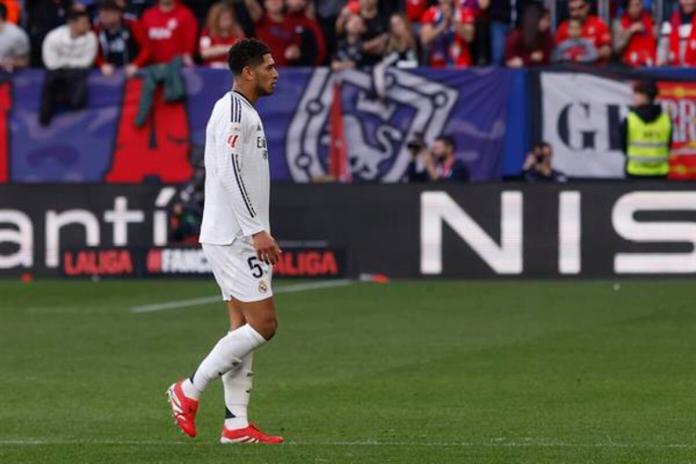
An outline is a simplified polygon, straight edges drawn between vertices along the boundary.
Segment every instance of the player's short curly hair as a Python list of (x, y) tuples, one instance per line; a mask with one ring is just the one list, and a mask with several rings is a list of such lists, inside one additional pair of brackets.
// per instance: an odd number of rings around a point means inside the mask
[(245, 66), (255, 66), (263, 63), (263, 55), (270, 53), (270, 48), (264, 43), (255, 39), (243, 39), (232, 46), (229, 51), (228, 56), (228, 62), (230, 69), (235, 76), (240, 74)]

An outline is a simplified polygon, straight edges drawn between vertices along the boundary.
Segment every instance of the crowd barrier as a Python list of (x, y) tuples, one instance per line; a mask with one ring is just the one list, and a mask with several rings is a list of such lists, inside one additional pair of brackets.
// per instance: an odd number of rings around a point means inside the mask
[[(322, 69), (282, 69), (275, 96), (258, 101), (270, 150), (272, 179), (282, 182), (308, 182), (327, 174), (330, 112), (334, 82), (341, 81), (344, 134), (348, 142), (348, 153), (354, 182), (400, 182), (410, 158), (407, 143), (422, 132), (428, 141), (442, 133), (454, 135), (458, 155), (468, 164), (473, 181), (493, 181), (519, 174), (525, 153), (533, 142), (543, 139), (553, 143), (556, 167), (572, 177), (614, 178), (623, 176), (623, 157), (617, 137), (618, 126), (631, 101), (630, 80), (646, 76), (646, 72), (610, 72), (605, 69), (559, 69), (535, 71), (486, 68), (466, 70), (387, 69), (384, 95), (376, 90), (371, 72), (353, 70), (338, 74)], [(200, 159), (208, 116), (214, 103), (231, 87), (231, 77), (227, 71), (188, 67), (183, 73), (188, 97), (184, 101), (165, 103), (159, 91), (149, 118), (141, 128), (134, 121), (141, 102), (142, 81), (118, 76), (106, 77), (94, 72), (89, 79), (90, 99), (86, 110), (59, 113), (46, 128), (37, 123), (43, 72), (31, 69), (0, 79), (0, 183), (79, 182), (136, 183), (148, 180), (181, 184), (192, 176), (191, 163)], [(663, 103), (671, 112), (675, 123), (676, 178), (696, 177), (696, 122), (696, 82), (696, 72), (689, 70), (661, 70), (648, 72), (660, 80)]]
[[(692, 276), (696, 274), (696, 187), (684, 182), (596, 182), (553, 184), (485, 183), (441, 186), (368, 184), (363, 186), (279, 184), (272, 186), (272, 232), (286, 250), (275, 274), (290, 277), (355, 277), (365, 273), (402, 278), (528, 278), (621, 278), (637, 276)], [(84, 184), (0, 185), (0, 275), (17, 276), (27, 272), (39, 276), (92, 277), (200, 276), (209, 274), (209, 266), (198, 245), (177, 243), (171, 239), (169, 209), (178, 192), (176, 186)]]

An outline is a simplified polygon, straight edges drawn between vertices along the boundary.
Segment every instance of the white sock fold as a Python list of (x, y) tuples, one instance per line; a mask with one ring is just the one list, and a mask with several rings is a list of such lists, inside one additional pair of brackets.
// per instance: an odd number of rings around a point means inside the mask
[(247, 417), (247, 410), (253, 385), (253, 352), (251, 352), (242, 359), (242, 365), (237, 369), (233, 369), (229, 371), (222, 376), (225, 404), (225, 419), (224, 424), (226, 429), (231, 430), (244, 428), (249, 425)]
[(186, 396), (197, 400), (211, 381), (216, 378), (241, 365), (245, 357), (267, 341), (254, 329), (248, 323), (241, 327), (229, 333), (220, 339), (204, 360), (200, 364), (194, 374), (182, 384), (183, 391)]

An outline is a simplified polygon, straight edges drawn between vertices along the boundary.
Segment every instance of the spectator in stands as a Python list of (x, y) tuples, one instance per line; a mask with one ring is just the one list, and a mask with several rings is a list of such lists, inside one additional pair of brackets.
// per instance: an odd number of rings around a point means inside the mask
[(454, 42), (454, 14), (455, 14), (453, 2), (449, 0), (439, 0), (437, 5), (428, 8), (421, 18), (422, 26), (420, 32), (420, 39), (427, 58), (426, 64), (432, 67), (444, 67), (452, 63), (450, 48)]
[(679, 8), (675, 11), (670, 19), (663, 22), (661, 29), (658, 47), (658, 56), (657, 61), (659, 66), (696, 66), (696, 27), (693, 26), (696, 21), (696, 0), (679, 0)]
[(469, 181), (470, 176), (467, 168), (464, 162), (456, 157), (456, 145), (454, 139), (447, 135), (440, 135), (434, 141), (429, 151), (430, 156), (425, 156), (425, 164), (429, 174), (430, 179), (434, 181), (447, 181), (464, 182)]
[(97, 40), (95, 35), (91, 30), (91, 25), (87, 11), (74, 11), (69, 14), (67, 24), (56, 28), (47, 35), (42, 47), (42, 53), (45, 67), (49, 70), (70, 69), (88, 69), (93, 65), (97, 52)]
[(550, 31), (550, 16), (547, 10), (539, 5), (530, 5), (523, 14), (521, 26), (513, 31), (507, 39), (505, 53), (505, 60), (508, 67), (517, 68), (544, 65), (549, 65), (554, 46), (554, 41)]
[(428, 9), (422, 19), (421, 42), (426, 52), (428, 65), (437, 68), (448, 66), (467, 67), (472, 64), (471, 54), (468, 46), (474, 40), (474, 16), (470, 10), (464, 7), (455, 10), (454, 2), (450, 0), (439, 0), (438, 4)]
[(467, 7), (459, 7), (455, 15), (455, 21), (454, 26), (455, 34), (455, 38), (451, 54), (455, 67), (467, 67), (474, 65), (471, 48), (476, 36), (475, 24), (476, 18), (472, 10)]
[(0, 67), (7, 72), (11, 72), (28, 66), (29, 62), (30, 45), (28, 35), (18, 26), (6, 20), (7, 14), (7, 9), (5, 5), (0, 2)]
[(644, 9), (642, 0), (625, 0), (625, 10), (622, 16), (615, 21), (614, 28), (614, 51), (621, 57), (621, 61), (627, 65), (633, 67), (654, 66), (656, 62), (656, 53), (657, 45), (651, 12)]
[(502, 65), (504, 61), (505, 42), (509, 32), (511, 24), (514, 24), (515, 20), (512, 16), (513, 8), (510, 0), (483, 0), (478, 2), (485, 19), (485, 26), (488, 32), (487, 35), (490, 58), (490, 63), (496, 65)]
[(536, 144), (530, 153), (526, 157), (523, 167), (523, 176), (526, 181), (531, 182), (547, 181), (558, 182), (567, 182), (566, 175), (552, 168), (553, 151), (551, 145), (547, 142), (541, 142)]
[(244, 31), (238, 23), (236, 19), (235, 11), (231, 3), (227, 2), (220, 2), (213, 5), (210, 9), (207, 16), (206, 25), (201, 34), (199, 45), (200, 56), (205, 64), (213, 67), (228, 68), (228, 53), (231, 46), (245, 37)]
[(299, 37), (300, 55), (292, 64), (298, 66), (318, 66), (324, 64), (327, 56), (326, 47), (326, 41), (324, 37), (323, 32), (317, 21), (310, 16), (307, 0), (286, 0), (287, 12), (287, 16), (294, 26), (295, 32)]
[(361, 38), (363, 45), (363, 60), (367, 66), (373, 66), (382, 60), (385, 50), (388, 36), (389, 22), (389, 17), (383, 12), (378, 9), (378, 0), (351, 0), (342, 11), (337, 21), (336, 26), (337, 33), (342, 35), (347, 21), (352, 15), (359, 15), (363, 19), (365, 26), (365, 30)]
[(571, 21), (575, 21), (579, 22), (581, 32), (580, 33), (581, 38), (586, 39), (592, 42), (598, 53), (598, 61), (605, 64), (610, 58), (612, 53), (611, 44), (611, 36), (608, 26), (598, 17), (590, 14), (590, 6), (587, 0), (568, 0), (568, 6), (570, 17), (571, 18), (561, 23), (557, 31), (555, 40), (557, 45), (568, 39), (570, 35), (568, 31)]
[(407, 143), (407, 148), (411, 156), (411, 159), (407, 167), (404, 180), (410, 183), (415, 183), (426, 182), (430, 180), (428, 165), (432, 164), (431, 155), (423, 138), (423, 134), (419, 132), (415, 134), (413, 139)]
[(323, 35), (327, 43), (327, 56), (334, 56), (336, 49), (336, 22), (344, 6), (344, 0), (323, 0), (315, 2), (315, 12), (317, 20), (323, 32)]
[(301, 57), (300, 38), (295, 32), (294, 25), (284, 13), (284, 5), (283, 0), (263, 0), (264, 8), (255, 0), (244, 0), (251, 18), (254, 23), (255, 36), (269, 46), (272, 55), (278, 67), (285, 67)]
[(393, 13), (390, 19), (390, 27), (386, 50), (384, 59), (380, 62), (373, 66), (373, 89), (377, 97), (383, 102), (387, 92), (387, 69), (392, 66), (403, 68), (414, 68), (418, 66), (418, 61), (416, 47), (416, 43), (408, 20), (403, 13)]
[(346, 33), (343, 39), (340, 39), (337, 47), (337, 51), (331, 66), (334, 71), (338, 71), (346, 69), (359, 68), (365, 65), (363, 50), (363, 42), (361, 38), (365, 30), (365, 23), (362, 17), (358, 15), (351, 15), (344, 27)]
[(512, 27), (518, 23), (518, 18), (520, 18), (528, 5), (537, 1), (535, 0), (462, 0), (462, 5), (472, 9), (475, 15), (481, 18), (480, 30), (486, 35), (481, 42), (488, 42), (490, 50), (490, 63), (497, 65), (504, 65), (504, 60), (506, 39)]
[(594, 44), (591, 40), (587, 39), (582, 36), (582, 25), (580, 21), (576, 19), (571, 19), (567, 21), (566, 34), (566, 38), (557, 44), (552, 56), (552, 61), (558, 63), (593, 63), (598, 60), (599, 54)]
[(181, 57), (185, 65), (192, 65), (196, 48), (198, 25), (195, 18), (189, 9), (175, 0), (158, 0), (157, 4), (146, 10), (142, 16), (141, 23), (150, 45), (151, 62), (155, 64), (162, 64), (171, 62), (175, 57)]
[(139, 24), (133, 21), (124, 19), (122, 10), (115, 0), (103, 0), (98, 6), (98, 24), (96, 28), (96, 32), (99, 45), (99, 52), (95, 62), (105, 76), (112, 75), (117, 68), (124, 68), (127, 76), (132, 77), (140, 68), (148, 63), (150, 54), (147, 39)]
[(42, 125), (47, 125), (52, 117), (58, 104), (63, 103), (71, 109), (78, 109), (84, 107), (87, 101), (87, 77), (89, 70), (93, 65), (97, 52), (97, 38), (92, 30), (88, 14), (85, 10), (70, 11), (67, 24), (59, 27), (50, 32), (45, 38), (42, 49), (43, 60), (47, 70), (43, 86), (39, 120)]
[(620, 128), (622, 147), (627, 156), (625, 169), (628, 177), (638, 179), (666, 178), (670, 169), (669, 160), (672, 137), (672, 123), (670, 117), (655, 100), (658, 94), (658, 88), (654, 81), (646, 81), (638, 82), (634, 88), (634, 105), (630, 110), (626, 119), (622, 121)]
[(39, 68), (42, 64), (42, 45), (47, 34), (59, 26), (65, 24), (67, 15), (71, 10), (72, 4), (72, 0), (34, 0), (29, 2), (25, 2), (25, 10), (27, 13), (27, 31), (30, 38), (31, 50), (31, 65)]
[(479, 66), (488, 66), (492, 64), (491, 57), (491, 32), (490, 22), (488, 16), (488, 11), (482, 8), (487, 8), (490, 4), (490, 0), (460, 0), (460, 7), (466, 8), (474, 14), (474, 40), (469, 44), (472, 60), (472, 65)]
[(11, 23), (17, 25), (20, 23), (22, 12), (22, 3), (18, 0), (0, 0), (0, 5), (4, 6), (6, 10), (5, 22)]
[(387, 66), (395, 66), (401, 68), (413, 68), (418, 66), (418, 58), (416, 42), (412, 30), (410, 22), (404, 14), (397, 13), (392, 15), (390, 19), (390, 26), (384, 62)]

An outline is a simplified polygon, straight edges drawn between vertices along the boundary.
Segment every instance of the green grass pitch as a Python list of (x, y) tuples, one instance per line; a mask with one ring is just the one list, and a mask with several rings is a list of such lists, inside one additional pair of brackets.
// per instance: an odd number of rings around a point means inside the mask
[[(140, 314), (128, 312), (132, 306), (217, 295), (211, 281), (14, 282), (0, 280), (0, 463), (399, 463), (626, 463), (696, 463), (696, 285), (689, 281), (630, 281), (616, 291), (610, 282), (397, 282), (385, 285), (367, 284), (277, 295), (280, 323), (278, 336), (255, 355), (255, 387), (250, 410), (252, 419), (267, 431), (283, 433), (288, 443), (277, 447), (218, 445), (223, 409), (221, 386), (215, 383), (204, 395), (198, 417), (199, 438), (192, 440), (179, 435), (170, 419), (164, 391), (174, 379), (187, 375), (226, 329), (226, 314), (221, 302)], [(293, 283), (276, 281), (276, 288)]]

